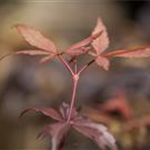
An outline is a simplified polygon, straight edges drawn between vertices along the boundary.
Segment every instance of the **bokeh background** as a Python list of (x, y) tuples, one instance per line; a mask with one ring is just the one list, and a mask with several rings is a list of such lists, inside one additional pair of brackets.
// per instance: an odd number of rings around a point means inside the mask
[[(0, 56), (19, 50), (31, 48), (20, 36), (12, 26), (18, 23), (26, 24), (34, 27), (40, 30), (45, 35), (53, 40), (60, 49), (64, 49), (73, 43), (78, 41), (90, 35), (96, 23), (97, 17), (102, 18), (107, 28), (111, 43), (107, 51), (124, 48), (132, 48), (141, 45), (150, 45), (150, 1), (102, 0), (36, 0), (0, 0)], [(150, 149), (150, 62), (150, 58), (142, 59), (117, 59), (111, 59), (111, 66), (109, 71), (107, 72), (93, 64), (82, 76), (78, 89), (76, 106), (81, 108), (84, 113), (92, 119), (106, 125), (116, 138), (119, 149), (125, 150), (134, 149), (145, 150)], [(72, 85), (70, 77), (59, 61), (54, 61), (43, 64), (38, 63), (39, 57), (19, 56), (9, 56), (0, 62), (0, 150), (6, 150), (10, 149), (17, 150), (47, 150), (49, 147), (50, 139), (40, 140), (35, 139), (42, 126), (51, 121), (47, 118), (39, 114), (29, 114), (20, 120), (18, 117), (23, 110), (30, 107), (52, 107), (56, 108), (64, 101), (69, 102)], [(67, 137), (64, 149), (73, 150), (87, 149), (91, 150), (98, 149), (92, 142), (79, 134), (72, 131)], [(80, 60), (81, 64), (86, 58), (82, 57)]]

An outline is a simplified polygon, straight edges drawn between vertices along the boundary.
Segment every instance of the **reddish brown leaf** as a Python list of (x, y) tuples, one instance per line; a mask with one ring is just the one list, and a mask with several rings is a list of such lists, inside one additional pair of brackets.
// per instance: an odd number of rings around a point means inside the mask
[(19, 32), (25, 39), (25, 40), (33, 46), (37, 47), (44, 50), (52, 53), (56, 53), (56, 48), (54, 43), (50, 40), (44, 37), (39, 31), (32, 28), (26, 25), (20, 24), (18, 24), (14, 26), (16, 27), (16, 28)]
[(116, 142), (112, 134), (109, 133), (106, 127), (100, 124), (96, 123), (93, 122), (87, 119), (81, 118), (78, 121), (74, 122), (73, 123), (73, 128), (82, 134), (94, 141), (101, 149), (106, 150), (107, 148), (108, 147), (113, 150), (117, 150), (116, 144), (115, 144)]
[(22, 116), (26, 113), (30, 111), (40, 112), (40, 113), (44, 114), (44, 115), (54, 119), (54, 120), (61, 121), (62, 121), (62, 117), (58, 112), (51, 108), (28, 108), (30, 109), (26, 109), (26, 110), (22, 112), (20, 116)]
[(107, 72), (109, 68), (109, 66), (110, 64), (108, 59), (104, 57), (100, 56), (99, 55), (96, 59), (96, 63), (101, 67), (103, 67)]
[(42, 133), (39, 135), (42, 136), (50, 135), (52, 139), (51, 142), (52, 140), (52, 146), (51, 150), (60, 150), (63, 146), (66, 134), (67, 134), (69, 128), (69, 124), (65, 123), (57, 123), (53, 124), (46, 126)]
[(106, 57), (120, 57), (135, 58), (140, 58), (149, 57), (150, 55), (150, 46), (142, 46), (144, 47), (134, 48), (136, 49), (124, 50), (117, 50), (113, 52), (111, 52), (107, 54), (106, 53)]
[(97, 55), (100, 55), (109, 45), (109, 41), (107, 33), (106, 28), (103, 23), (101, 19), (99, 18), (98, 18), (96, 26), (93, 32), (92, 33), (93, 36), (94, 34), (102, 32), (99, 37), (94, 40), (93, 39), (92, 46), (94, 47), (94, 51), (95, 50)]
[(21, 54), (34, 55), (45, 55), (50, 54), (48, 52), (40, 50), (24, 50), (16, 52), (16, 54)]

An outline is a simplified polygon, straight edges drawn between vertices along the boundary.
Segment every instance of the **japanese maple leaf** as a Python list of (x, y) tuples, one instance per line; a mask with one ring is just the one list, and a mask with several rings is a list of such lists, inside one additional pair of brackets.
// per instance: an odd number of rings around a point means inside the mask
[(65, 103), (63, 103), (59, 109), (59, 111), (57, 111), (51, 108), (32, 108), (28, 109), (23, 112), (22, 112), (21, 116), (25, 114), (26, 112), (31, 111), (39, 112), (46, 116), (51, 118), (57, 121), (56, 123), (53, 123), (46, 125), (40, 133), (38, 137), (40, 137), (51, 136), (52, 144), (52, 150), (60, 150), (63, 146), (65, 138), (70, 128), (72, 128), (80, 133), (94, 141), (102, 150), (106, 150), (107, 148), (108, 147), (113, 150), (117, 150), (116, 143), (116, 142), (112, 134), (110, 134), (105, 126), (101, 124), (96, 123), (92, 121), (86, 117), (80, 114), (79, 113), (76, 109), (73, 109), (70, 122), (67, 122), (67, 118), (69, 111), (69, 105)]
[(100, 18), (98, 18), (96, 26), (93, 31), (92, 34), (93, 35), (97, 33), (102, 32), (102, 33), (99, 37), (94, 40), (93, 41), (91, 44), (94, 50), (94, 52), (90, 52), (89, 54), (95, 57), (95, 61), (99, 66), (105, 68), (103, 69), (108, 70), (109, 68), (110, 63), (108, 59), (108, 58), (113, 57), (121, 57), (132, 58), (136, 58), (149, 57), (150, 55), (150, 46), (142, 46), (137, 48), (131, 49), (128, 50), (128, 49), (117, 50), (112, 52), (110, 52), (106, 54), (102, 53), (108, 48), (109, 44), (109, 39), (107, 33), (106, 27), (105, 26)]
[(53, 41), (45, 37), (37, 30), (33, 28), (23, 24), (16, 24), (15, 27), (27, 42), (31, 45), (39, 49), (33, 50), (24, 50), (17, 52), (17, 54), (21, 54), (36, 55), (41, 55), (45, 56), (39, 61), (42, 63), (52, 59), (57, 55), (62, 54), (67, 54), (71, 56), (76, 56), (87, 53), (89, 51), (89, 47), (87, 47), (89, 44), (101, 34), (101, 32), (97, 32), (96, 34), (93, 34), (87, 38), (81, 41), (74, 44), (65, 50), (64, 52), (60, 53), (59, 52)]

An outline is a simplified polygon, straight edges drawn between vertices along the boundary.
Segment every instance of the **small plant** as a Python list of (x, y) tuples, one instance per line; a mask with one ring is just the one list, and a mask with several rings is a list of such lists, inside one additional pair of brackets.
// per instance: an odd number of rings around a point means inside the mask
[[(79, 79), (82, 73), (91, 65), (95, 63), (104, 69), (108, 70), (110, 65), (109, 58), (114, 57), (138, 58), (150, 56), (150, 46), (144, 46), (137, 48), (129, 50), (124, 49), (111, 52), (107, 53), (104, 52), (109, 45), (109, 40), (106, 29), (101, 19), (98, 18), (96, 26), (93, 31), (91, 35), (85, 39), (71, 46), (67, 49), (60, 52), (54, 43), (50, 40), (46, 38), (38, 31), (26, 25), (20, 24), (15, 25), (15, 27), (24, 38), (29, 44), (38, 48), (34, 50), (24, 50), (16, 52), (15, 54), (41, 55), (44, 56), (40, 60), (40, 64), (54, 59), (59, 59), (60, 61), (71, 75), (73, 83), (73, 88), (70, 103), (70, 105), (63, 102), (58, 111), (51, 108), (31, 108), (24, 111), (21, 116), (25, 113), (29, 111), (33, 111), (42, 113), (42, 114), (53, 119), (58, 122), (52, 124), (48, 124), (42, 131), (38, 136), (43, 136), (50, 135), (52, 140), (52, 150), (62, 150), (64, 142), (66, 135), (70, 128), (72, 128), (94, 141), (100, 149), (106, 150), (108, 148), (114, 150), (118, 149), (117, 148), (115, 140), (112, 134), (110, 134), (105, 126), (92, 121), (86, 116), (79, 113), (75, 107), (75, 98)], [(78, 68), (78, 59), (80, 55), (91, 55), (92, 59), (90, 60), (80, 68)], [(74, 65), (71, 68), (71, 62)], [(66, 55), (69, 57), (64, 57)]]

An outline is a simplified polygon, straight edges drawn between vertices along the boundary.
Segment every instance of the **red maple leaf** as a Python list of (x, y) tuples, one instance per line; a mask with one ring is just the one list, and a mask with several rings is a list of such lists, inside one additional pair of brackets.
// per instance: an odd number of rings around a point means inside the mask
[(107, 148), (108, 147), (113, 150), (117, 150), (116, 143), (116, 142), (112, 134), (110, 134), (105, 126), (101, 124), (93, 122), (85, 116), (81, 115), (76, 109), (73, 109), (73, 112), (71, 116), (71, 119), (69, 123), (67, 123), (67, 118), (69, 111), (69, 105), (65, 103), (63, 103), (60, 108), (59, 111), (57, 111), (52, 108), (31, 108), (26, 110), (22, 112), (21, 116), (25, 114), (26, 112), (31, 111), (39, 112), (46, 116), (51, 118), (57, 121), (57, 123), (54, 123), (46, 125), (43, 129), (38, 136), (39, 137), (51, 136), (52, 140), (52, 150), (56, 150), (60, 149), (63, 145), (65, 138), (65, 137), (68, 132), (70, 128), (72, 128), (94, 141), (102, 150), (106, 150)]
[(112, 52), (110, 52), (106, 54), (102, 53), (108, 48), (109, 44), (109, 41), (107, 33), (106, 28), (103, 23), (101, 19), (99, 18), (98, 18), (96, 26), (93, 32), (92, 33), (93, 36), (94, 34), (102, 31), (102, 33), (99, 37), (94, 40), (93, 41), (91, 44), (93, 46), (94, 50), (94, 52), (90, 52), (89, 54), (95, 57), (95, 61), (98, 65), (102, 67), (106, 70), (108, 70), (110, 64), (108, 58), (113, 57), (119, 57), (132, 58), (136, 58), (149, 57), (150, 55), (150, 46), (143, 46), (136, 48), (132, 49), (128, 49), (116, 50)]
[(77, 56), (83, 54), (88, 53), (90, 49), (89, 49), (88, 45), (90, 45), (92, 41), (99, 37), (99, 34), (100, 36), (101, 32), (96, 32), (98, 33), (94, 34), (83, 40), (74, 44), (62, 52), (60, 54), (57, 48), (52, 40), (48, 39), (42, 35), (39, 31), (33, 28), (23, 24), (18, 24), (14, 26), (18, 31), (28, 43), (35, 47), (39, 48), (35, 50), (24, 50), (16, 52), (16, 54), (20, 54), (37, 55), (41, 55), (45, 56), (39, 61), (42, 63), (52, 59), (57, 55), (67, 54), (71, 56)]
[(42, 63), (52, 59), (56, 56), (59, 55), (66, 54), (70, 56), (71, 56), (71, 61), (79, 55), (83, 54), (87, 54), (87, 53), (93, 56), (94, 56), (95, 61), (99, 66), (105, 68), (103, 69), (108, 70), (110, 65), (108, 58), (113, 57), (119, 57), (134, 58), (149, 57), (150, 55), (150, 46), (142, 46), (137, 48), (131, 49), (127, 49), (117, 50), (105, 54), (104, 51), (108, 48), (109, 44), (109, 40), (106, 28), (101, 19), (99, 18), (98, 18), (96, 26), (90, 36), (74, 44), (62, 52), (60, 53), (52, 40), (48, 39), (42, 35), (39, 31), (33, 28), (26, 25), (20, 24), (15, 25), (16, 28), (19, 32), (29, 44), (38, 48), (39, 49), (33, 50), (23, 50), (15, 53), (20, 54), (37, 55), (41, 55), (45, 56), (39, 61)]

